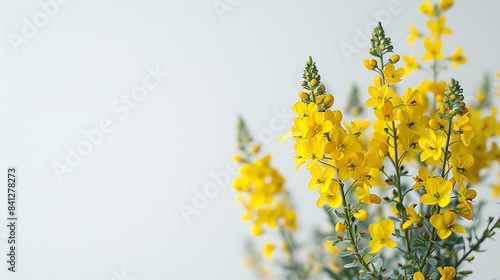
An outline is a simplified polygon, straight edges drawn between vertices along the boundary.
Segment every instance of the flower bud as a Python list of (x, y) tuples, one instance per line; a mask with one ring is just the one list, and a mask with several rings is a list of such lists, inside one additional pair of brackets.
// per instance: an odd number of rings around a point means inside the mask
[(309, 96), (306, 92), (302, 91), (301, 90), (298, 94), (299, 98), (303, 100), (308, 99), (309, 97)]
[(444, 103), (439, 103), (438, 105), (438, 109), (441, 114), (444, 114), (446, 112), (446, 108)]
[(400, 56), (397, 54), (395, 54), (391, 56), (390, 61), (390, 62), (394, 64), (395, 63), (396, 63), (400, 60)]
[(434, 119), (430, 119), (429, 122), (429, 126), (433, 129), (437, 129), (441, 128), (441, 125), (438, 121)]
[(319, 106), (320, 103), (322, 106), (322, 108), (329, 108), (333, 105), (334, 101), (334, 99), (333, 95), (329, 94), (324, 94), (317, 97), (316, 102)]
[(237, 162), (242, 162), (243, 160), (241, 156), (242, 155), (236, 154), (233, 156), (233, 160)]
[(361, 221), (365, 221), (368, 217), (369, 216), (367, 212), (363, 209), (358, 210), (360, 211), (354, 213), (353, 216), (357, 219)]
[(261, 147), (258, 143), (257, 145), (256, 145), (250, 150), (250, 154), (254, 155), (255, 154), (259, 152)]
[(342, 233), (346, 228), (346, 224), (343, 222), (337, 222), (335, 226), (335, 229), (337, 233)]
[(317, 79), (313, 79), (310, 81), (310, 85), (312, 86), (316, 86), (318, 82)]

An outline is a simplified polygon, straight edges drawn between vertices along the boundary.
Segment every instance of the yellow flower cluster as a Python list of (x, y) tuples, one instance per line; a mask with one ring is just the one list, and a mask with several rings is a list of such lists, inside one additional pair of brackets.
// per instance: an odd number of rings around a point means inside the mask
[[(496, 221), (490, 216), (482, 235), (478, 233), (477, 225), (469, 222), (478, 216), (475, 210), (477, 192), (473, 189), (484, 183), (485, 170), (492, 171), (500, 161), (500, 149), (497, 142), (500, 131), (497, 110), (488, 99), (491, 94), (490, 83), (484, 83), (476, 98), (476, 103), (469, 102), (471, 94), (465, 93), (459, 82), (452, 78), (440, 79), (447, 69), (453, 69), (467, 62), (459, 46), (449, 57), (442, 54), (443, 37), (453, 32), (447, 25), (445, 13), (454, 5), (454, 0), (423, 1), (418, 10), (427, 17), (427, 35), (419, 31), (414, 24), (410, 24), (409, 44), (413, 45), (417, 39), (421, 39), (425, 52), (422, 56), (395, 54), (393, 44), (380, 23), (373, 30), (368, 51), (371, 56), (363, 61), (364, 68), (377, 74), (372, 83), (364, 91), (367, 98), (363, 106), (373, 111), (372, 120), (344, 120), (344, 112), (351, 113), (352, 108), (342, 111), (335, 109), (335, 98), (324, 85), (315, 62), (310, 56), (306, 62), (297, 102), (292, 105), (295, 116), (291, 129), (282, 139), (293, 139), (294, 159), (297, 171), (304, 165), (310, 177), (307, 189), (317, 192), (316, 207), (325, 209), (331, 226), (329, 234), (316, 232), (326, 253), (338, 257), (322, 263), (322, 271), (327, 272), (332, 279), (431, 279), (452, 280), (459, 275), (469, 275), (471, 270), (459, 270), (461, 263), (475, 259), (470, 253), (479, 252), (481, 243), (495, 234), (495, 228), (500, 228), (500, 218)], [(242, 219), (252, 222), (252, 234), (261, 235), (266, 229), (279, 228), (290, 262), (285, 266), (298, 279), (306, 279), (311, 273), (314, 261), (305, 266), (296, 261), (290, 232), (296, 229), (296, 214), (290, 204), (281, 174), (270, 164), (271, 156), (256, 157), (260, 146), (255, 144), (241, 121), (238, 133), (239, 148), (242, 153), (235, 156), (235, 160), (242, 163), (239, 176), (233, 181), (233, 188), (239, 192), (237, 199), (246, 209)], [(402, 87), (404, 77), (415, 70), (431, 73), (431, 77), (411, 86)], [(269, 258), (276, 247), (271, 243), (264, 243), (264, 257)], [(494, 196), (500, 196), (500, 185), (495, 183), (492, 187)], [(350, 100), (348, 104), (361, 108), (361, 103)], [(391, 249), (391, 254), (382, 254), (383, 247)], [(402, 57), (405, 67), (397, 66)], [(391, 267), (396, 262), (399, 267)]]
[[(447, 239), (454, 233), (463, 234), (467, 229), (458, 223), (459, 217), (472, 220), (474, 212), (473, 201), (477, 192), (469, 188), (480, 181), (479, 172), (500, 160), (500, 150), (497, 144), (488, 145), (494, 136), (500, 135), (500, 125), (496, 119), (496, 108), (492, 107), (489, 115), (485, 109), (466, 106), (463, 91), (458, 81), (453, 79), (448, 83), (438, 80), (438, 74), (445, 69), (446, 62), (441, 51), (442, 45), (441, 36), (451, 34), (451, 29), (445, 26), (446, 18), (443, 13), (453, 5), (453, 0), (443, 0), (435, 5), (426, 0), (418, 9), (431, 18), (427, 23), (431, 35), (423, 38), (423, 42), (426, 52), (422, 57), (423, 61), (432, 61), (432, 80), (425, 80), (413, 88), (409, 87), (400, 96), (394, 86), (402, 81), (402, 77), (411, 71), (422, 68), (414, 55), (402, 59), (407, 63), (405, 68), (395, 67), (401, 56), (393, 54), (393, 46), (380, 23), (373, 31), (369, 52), (373, 57), (362, 61), (365, 68), (378, 74), (373, 83), (367, 90), (369, 97), (364, 106), (373, 109), (375, 120), (371, 125), (366, 121), (343, 121), (342, 111), (333, 109), (334, 97), (327, 93), (315, 63), (310, 56), (306, 63), (298, 101), (292, 107), (296, 115), (289, 137), (294, 139), (296, 170), (304, 164), (312, 176), (308, 186), (311, 191), (317, 188), (318, 196), (316, 207), (328, 206), (340, 220), (335, 227), (338, 235), (332, 246), (345, 240), (356, 263), (349, 267), (362, 266), (364, 270), (374, 277), (381, 272), (365, 259), (384, 247), (395, 248), (399, 242), (405, 249), (409, 270), (418, 272), (413, 279), (425, 278), (428, 272), (428, 259), (445, 247), (436, 237)], [(378, 184), (375, 179), (385, 175), (394, 195), (383, 199), (388, 203), (395, 206), (397, 214), (390, 219), (381, 219), (368, 225), (369, 239), (367, 246), (360, 241), (359, 236), (367, 235), (359, 223), (370, 218), (368, 205), (381, 203), (382, 199), (370, 191), (371, 187)], [(453, 68), (466, 62), (460, 47), (446, 60), (451, 62)], [(454, 266), (437, 268), (443, 279), (454, 279), (456, 271)], [(411, 24), (409, 42), (424, 36)], [(413, 178), (413, 188), (407, 188), (409, 176)], [(394, 220), (399, 224), (401, 230), (395, 230)], [(415, 174), (411, 175), (412, 169), (406, 169), (404, 165), (413, 167)], [(417, 233), (425, 237), (414, 241)]]
[(258, 158), (251, 162), (244, 162), (239, 170), (240, 176), (233, 181), (233, 188), (240, 192), (236, 199), (246, 208), (242, 220), (253, 222), (251, 230), (253, 234), (258, 235), (263, 234), (263, 226), (267, 225), (270, 228), (276, 228), (281, 222), (284, 227), (294, 230), (296, 227), (295, 221), (296, 215), (286, 198), (285, 190), (283, 187), (285, 180), (277, 170), (270, 165), (271, 155), (267, 155), (262, 158)]
[[(241, 218), (244, 221), (250, 221), (252, 224), (251, 230), (252, 234), (257, 235), (263, 234), (266, 227), (270, 229), (279, 228), (280, 235), (284, 235), (284, 231), (292, 231), (296, 230), (296, 213), (292, 207), (286, 190), (284, 187), (285, 180), (278, 170), (271, 166), (271, 156), (267, 155), (260, 157), (257, 156), (260, 150), (260, 144), (254, 142), (241, 117), (238, 124), (238, 145), (241, 153), (235, 154), (234, 160), (240, 163), (239, 174), (232, 182), (232, 186), (238, 193), (236, 200), (244, 207), (245, 211)], [(273, 243), (265, 242), (263, 250), (263, 255), (265, 259), (269, 259), (273, 254), (275, 247)]]
[[(441, 62), (446, 58), (442, 52), (442, 36), (452, 34), (452, 30), (446, 26), (446, 17), (444, 14), (453, 4), (453, 0), (441, 0), (438, 5), (433, 5), (430, 0), (426, 0), (419, 6), (419, 10), (425, 15), (429, 17), (426, 26), (431, 34), (427, 36), (420, 32), (416, 29), (413, 23), (410, 23), (408, 41), (412, 46), (417, 38), (423, 38), (423, 45), (426, 51), (422, 58), (423, 61), (432, 61), (432, 65), (431, 67), (436, 81), (439, 69), (443, 67)], [(462, 54), (462, 47), (458, 46), (455, 50), (449, 57), (445, 59), (452, 62), (451, 68), (455, 69), (458, 65), (465, 64), (467, 60)], [(421, 65), (417, 62), (415, 54), (410, 56), (402, 56), (406, 64), (404, 68), (407, 75), (413, 71), (421, 68)]]

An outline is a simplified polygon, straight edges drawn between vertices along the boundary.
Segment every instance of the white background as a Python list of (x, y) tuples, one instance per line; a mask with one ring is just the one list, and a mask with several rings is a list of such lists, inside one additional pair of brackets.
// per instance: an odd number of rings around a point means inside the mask
[[(12, 32), (22, 36), (23, 18), (30, 20), (42, 10), (39, 1), (16, 1), (0, 0), (0, 132), (0, 166), (5, 174), (7, 166), (16, 165), (19, 169), (18, 273), (7, 272), (5, 261), (0, 262), (0, 279), (117, 279), (125, 271), (136, 280), (165, 279), (255, 279), (243, 266), (243, 238), (249, 234), (249, 225), (238, 221), (243, 209), (234, 200), (235, 192), (226, 186), (188, 225), (178, 211), (180, 204), (190, 205), (195, 192), (214, 180), (210, 174), (224, 172), (235, 150), (236, 118), (239, 113), (247, 119), (250, 129), (256, 134), (269, 128), (278, 111), (288, 110), (297, 97), (303, 66), (309, 54), (314, 57), (328, 90), (335, 95), (337, 108), (344, 108), (348, 90), (354, 82), (361, 87), (363, 99), (368, 95), (365, 90), (374, 75), (362, 67), (368, 45), (360, 45), (359, 53), (347, 56), (341, 52), (341, 44), (355, 45), (356, 28), (362, 30), (382, 11), (387, 11), (389, 1), (257, 1), (233, 0), (230, 10), (218, 14), (212, 0), (169, 1), (147, 0), (70, 1), (59, 5), (59, 10), (15, 51), (9, 37)], [(468, 64), (442, 76), (447, 80), (452, 76), (459, 80), (468, 94), (476, 92), (482, 73), (496, 74), (500, 65), (498, 29), (500, 25), (498, 1), (458, 1), (448, 17), (447, 24), (455, 32), (444, 39), (444, 52), (449, 55), (461, 43)], [(295, 173), (291, 144), (268, 143), (264, 149), (273, 153), (274, 163), (286, 176), (300, 215), (299, 220), (304, 239), (312, 226), (324, 224), (323, 212), (314, 206), (316, 194), (307, 192), (308, 173), (303, 169)], [(53, 169), (54, 162), (65, 163), (67, 148), (74, 149), (85, 139), (81, 131), (97, 129), (102, 119), (111, 119), (114, 128), (71, 173), (65, 173), (61, 183)], [(396, 53), (411, 54), (406, 39), (409, 21), (414, 21), (420, 30), (424, 29), (425, 17), (417, 12), (418, 1), (400, 1), (396, 12), (387, 17), (386, 33), (393, 38)], [(148, 74), (146, 67), (156, 67), (170, 74), (123, 119), (109, 107), (141, 83)], [(476, 279), (492, 279), (500, 275), (494, 265), (498, 263), (500, 243), (487, 242), (488, 252), (477, 256), (474, 265)], [(0, 261), (6, 258), (6, 226), (0, 226)], [(416, 85), (417, 75), (401, 83), (404, 87)], [(0, 209), (6, 209), (6, 190), (0, 194)], [(477, 187), (481, 197), (489, 197), (490, 189)], [(282, 127), (273, 131), (274, 140), (287, 130)], [(499, 214), (499, 206), (492, 204), (490, 214)], [(6, 210), (0, 210), (0, 220), (5, 222)], [(415, 50), (421, 55), (421, 44), (417, 42)]]

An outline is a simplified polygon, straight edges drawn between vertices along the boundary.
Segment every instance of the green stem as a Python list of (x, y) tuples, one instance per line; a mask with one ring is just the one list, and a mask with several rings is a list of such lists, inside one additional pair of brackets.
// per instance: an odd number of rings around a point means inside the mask
[(487, 229), (483, 234), (481, 238), (466, 252), (456, 264), (454, 267), (457, 268), (469, 255), (471, 253), (479, 248), (482, 242), (484, 242), (489, 237), (489, 232), (490, 232), (496, 227), (500, 225), (500, 217), (499, 217), (496, 222), (495, 222), (491, 228), (491, 229), (487, 227)]
[[(395, 165), (396, 173), (396, 182), (395, 182), (399, 197), (401, 205), (403, 205), (402, 209), (400, 211), (401, 218), (403, 222), (406, 220), (406, 210), (404, 207), (404, 191), (401, 184), (401, 174), (400, 163), (398, 153), (398, 146), (397, 129), (394, 121), (392, 121), (393, 139), (394, 151), (394, 159), (393, 161)], [(409, 233), (408, 229), (403, 229), (404, 236), (407, 254), (412, 258), (411, 250), (410, 243)]]
[(350, 209), (349, 205), (347, 203), (346, 196), (343, 187), (345, 186), (341, 183), (340, 192), (341, 190), (343, 209), (344, 207), (345, 218), (348, 234), (348, 236), (351, 241), (352, 248), (358, 260), (366, 270), (370, 273), (375, 277), (376, 275), (374, 271), (372, 271), (361, 256), (358, 250), (356, 242), (352, 230), (353, 230)]

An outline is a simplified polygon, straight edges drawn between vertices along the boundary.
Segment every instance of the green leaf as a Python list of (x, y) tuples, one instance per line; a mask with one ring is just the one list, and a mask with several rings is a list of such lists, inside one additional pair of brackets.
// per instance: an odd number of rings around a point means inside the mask
[[(371, 264), (378, 262), (380, 260), (380, 256), (381, 255), (377, 254), (375, 255), (371, 258), (370, 263), (373, 263)], [(370, 246), (369, 248), (371, 249)]]
[(357, 267), (359, 263), (358, 262), (354, 262), (352, 263), (348, 263), (344, 265), (344, 268), (353, 268)]
[(431, 257), (429, 257), (426, 259), (427, 263), (428, 263), (432, 266), (434, 267), (437, 266), (438, 263), (436, 259)]
[(353, 255), (353, 252), (349, 251), (341, 251), (343, 252), (339, 252), (337, 255), (340, 257), (347, 257)]

